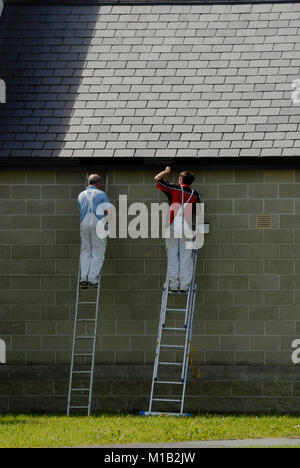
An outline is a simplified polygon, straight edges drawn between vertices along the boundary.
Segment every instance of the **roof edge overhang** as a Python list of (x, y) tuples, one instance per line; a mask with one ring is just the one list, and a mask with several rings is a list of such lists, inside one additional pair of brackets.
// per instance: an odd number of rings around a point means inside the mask
[(185, 5), (183, 4), (192, 5), (209, 5), (228, 4), (232, 5), (239, 4), (257, 4), (272, 3), (270, 4), (279, 3), (300, 3), (300, 0), (147, 0), (76, 0), (4, 0), (4, 4), (25, 5), (55, 5), (86, 5), (84, 6), (91, 5)]
[(280, 158), (276, 157), (246, 158), (226, 158), (228, 157), (216, 158), (211, 157), (205, 158), (138, 158), (123, 158), (119, 157), (109, 158), (74, 158), (52, 157), (48, 158), (32, 157), (28, 158), (0, 157), (0, 169), (29, 170), (43, 169), (46, 170), (83, 170), (93, 168), (109, 170), (133, 170), (154, 169), (162, 167), (166, 165), (170, 165), (175, 169), (187, 168), (196, 170), (287, 170), (300, 169), (300, 157), (288, 157)]

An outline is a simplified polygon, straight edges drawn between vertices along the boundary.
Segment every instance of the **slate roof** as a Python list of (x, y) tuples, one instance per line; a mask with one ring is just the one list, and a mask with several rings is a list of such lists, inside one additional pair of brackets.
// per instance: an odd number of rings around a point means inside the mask
[(0, 77), (5, 79), (8, 91), (7, 104), (0, 104), (0, 156), (5, 157), (53, 157), (233, 157), (300, 156), (300, 105), (292, 102), (292, 81), (300, 78), (300, 3), (266, 4), (200, 5), (149, 5), (35, 6), (5, 5), (0, 23)]

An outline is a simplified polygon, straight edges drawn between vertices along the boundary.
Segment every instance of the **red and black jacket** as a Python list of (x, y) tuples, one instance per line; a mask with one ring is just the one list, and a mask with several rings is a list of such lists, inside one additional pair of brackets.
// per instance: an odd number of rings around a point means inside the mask
[[(183, 196), (183, 204), (188, 202), (192, 209), (194, 214), (196, 205), (196, 204), (201, 202), (200, 195), (188, 185), (184, 184), (180, 185), (171, 183), (166, 180), (166, 179), (162, 178), (157, 181), (157, 188), (163, 192), (167, 195), (170, 208), (170, 224), (172, 223), (177, 212), (182, 203), (182, 194)], [(185, 216), (189, 217), (189, 210), (185, 211)], [(192, 191), (193, 195), (191, 196)]]

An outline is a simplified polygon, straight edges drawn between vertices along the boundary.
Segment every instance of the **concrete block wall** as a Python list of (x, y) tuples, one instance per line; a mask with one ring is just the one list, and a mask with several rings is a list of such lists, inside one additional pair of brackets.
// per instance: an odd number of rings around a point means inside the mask
[[(294, 366), (205, 366), (201, 371), (200, 380), (190, 375), (187, 386), (185, 410), (193, 412), (250, 413), (299, 413), (300, 393), (299, 370)], [(20, 412), (65, 413), (67, 404), (68, 380), (68, 368), (63, 366), (0, 366), (0, 412)], [(152, 366), (130, 365), (102, 365), (96, 366), (93, 405), (93, 412), (108, 411), (136, 412), (148, 409), (152, 372)], [(161, 397), (176, 397), (176, 392), (170, 394), (170, 388), (161, 385)], [(178, 407), (168, 407), (169, 410), (178, 411)], [(84, 381), (78, 381), (79, 386), (85, 387)], [(80, 402), (86, 404), (86, 400)]]
[[(299, 171), (289, 170), (196, 171), (196, 188), (204, 195), (206, 218), (211, 224), (211, 233), (205, 237), (205, 246), (200, 250), (197, 275), (198, 289), (193, 340), (200, 364), (210, 365), (291, 365), (291, 344), (300, 332), (298, 310), (300, 298), (298, 284), (300, 269), (298, 195), (300, 180)], [(84, 185), (85, 172), (0, 170), (1, 211), (0, 246), (1, 250), (0, 269), (0, 335), (7, 343), (7, 359), (9, 364), (68, 364), (70, 359), (72, 326), (79, 247), (79, 225), (76, 201), (77, 195)], [(165, 276), (165, 249), (162, 239), (110, 239), (103, 274), (103, 286), (101, 320), (99, 334), (97, 363), (152, 364), (162, 287)], [(119, 194), (127, 194), (129, 204), (135, 201), (166, 201), (153, 185), (153, 171), (116, 171), (109, 172), (109, 197), (116, 201)], [(256, 229), (256, 214), (271, 214), (272, 229)]]
[[(197, 275), (198, 290), (193, 341), (202, 378), (199, 382), (191, 375), (189, 408), (232, 411), (239, 395), (239, 408), (248, 411), (270, 408), (280, 411), (296, 410), (298, 390), (298, 367), (291, 362), (291, 342), (299, 336), (299, 287), (300, 263), (299, 238), (300, 228), (298, 211), (300, 176), (299, 170), (228, 170), (196, 171), (195, 188), (204, 195), (206, 220), (211, 223), (211, 233), (205, 237), (205, 246), (200, 250)], [(7, 365), (1, 366), (0, 386), (4, 411), (30, 410), (64, 411), (70, 357), (79, 248), (79, 226), (76, 197), (84, 185), (86, 173), (79, 171), (57, 170), (5, 170), (0, 171), (1, 215), (0, 238), (0, 338), (7, 342)], [(96, 409), (117, 409), (132, 410), (145, 407), (148, 398), (163, 281), (165, 277), (165, 249), (162, 239), (110, 239), (103, 274), (102, 306), (97, 346)], [(109, 170), (109, 197), (116, 203), (119, 194), (128, 194), (128, 204), (137, 201), (154, 202), (166, 200), (153, 185), (153, 170)], [(271, 214), (272, 229), (262, 230), (256, 228), (256, 214)], [(129, 382), (138, 389), (131, 394)]]

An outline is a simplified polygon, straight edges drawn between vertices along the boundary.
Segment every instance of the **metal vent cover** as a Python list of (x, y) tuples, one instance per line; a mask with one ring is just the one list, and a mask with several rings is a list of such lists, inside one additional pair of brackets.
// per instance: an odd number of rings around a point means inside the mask
[(271, 215), (267, 214), (259, 214), (257, 215), (256, 216), (256, 228), (259, 229), (271, 229), (272, 227), (272, 220)]

